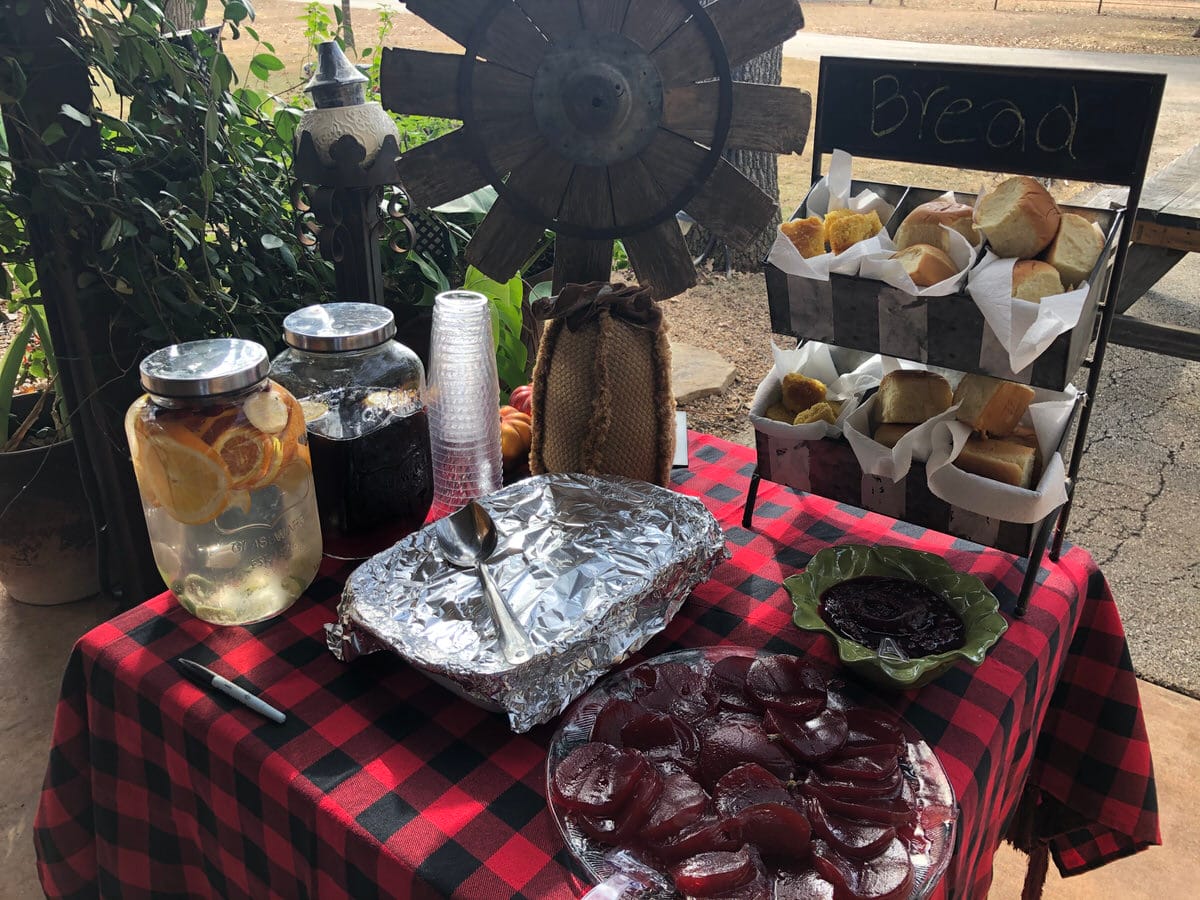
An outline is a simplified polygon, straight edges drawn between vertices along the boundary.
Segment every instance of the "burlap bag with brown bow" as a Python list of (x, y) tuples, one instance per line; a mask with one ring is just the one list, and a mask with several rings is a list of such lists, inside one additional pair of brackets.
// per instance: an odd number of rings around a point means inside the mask
[(549, 321), (540, 344), (533, 380), (534, 415), (530, 464), (533, 474), (566, 472), (626, 476), (665, 486), (669, 480), (675, 444), (675, 406), (671, 383), (670, 348), (661, 311), (646, 288), (593, 282), (585, 285), (566, 285), (558, 295), (534, 303), (534, 315)]

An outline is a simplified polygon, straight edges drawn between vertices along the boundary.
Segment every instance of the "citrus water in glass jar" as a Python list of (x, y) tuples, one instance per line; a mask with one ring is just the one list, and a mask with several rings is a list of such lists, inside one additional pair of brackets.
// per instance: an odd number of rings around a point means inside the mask
[(307, 307), (289, 315), (284, 322), (284, 338), (289, 347), (272, 361), (271, 376), (298, 397), (305, 412), (326, 556), (341, 559), (366, 559), (422, 526), (433, 500), (433, 483), (429, 428), (424, 399), (424, 369), (416, 353), (393, 339), (396, 331), (393, 314), (383, 306), (368, 303), (342, 302)]
[(313, 581), (321, 560), (321, 536), (303, 411), (289, 392), (267, 378), (269, 366), (266, 350), (255, 342), (232, 339), (216, 339), (174, 345), (149, 355), (141, 365), (141, 384), (149, 392), (133, 403), (126, 417), (125, 426), (156, 564), (162, 577), (184, 608), (209, 623), (241, 626), (263, 620), (286, 610)]

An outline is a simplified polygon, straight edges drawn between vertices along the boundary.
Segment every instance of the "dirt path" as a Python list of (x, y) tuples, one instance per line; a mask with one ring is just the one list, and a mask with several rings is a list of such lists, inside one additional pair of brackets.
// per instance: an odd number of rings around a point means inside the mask
[(1190, 9), (1149, 2), (1136, 8), (1111, 6), (1114, 12), (1096, 16), (1094, 6), (1077, 3), (999, 1), (1000, 9), (993, 11), (992, 0), (917, 0), (900, 5), (894, 0), (871, 4), (802, 3), (808, 32), (933, 43), (1068, 50), (1185, 55), (1200, 55), (1200, 40), (1191, 37), (1200, 21), (1200, 3), (1192, 3)]

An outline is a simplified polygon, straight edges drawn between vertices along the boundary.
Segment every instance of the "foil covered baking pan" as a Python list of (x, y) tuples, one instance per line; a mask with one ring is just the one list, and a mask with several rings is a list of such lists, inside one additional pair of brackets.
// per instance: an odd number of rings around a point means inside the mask
[(442, 559), (432, 527), (426, 527), (362, 564), (348, 580), (340, 603), (338, 622), (326, 627), (329, 649), (344, 662), (373, 651), (390, 650), (467, 700), (485, 708), (506, 713), (514, 731), (522, 732), (554, 718), (604, 674), (665, 628), (690, 593), (727, 554), (722, 528), (699, 500), (636, 480), (554, 473), (522, 480), (480, 501), (494, 519), (500, 539), (488, 566), (535, 647), (533, 659), (514, 667), (499, 652), (496, 629), (484, 605), (481, 583), (474, 571), (453, 568)]

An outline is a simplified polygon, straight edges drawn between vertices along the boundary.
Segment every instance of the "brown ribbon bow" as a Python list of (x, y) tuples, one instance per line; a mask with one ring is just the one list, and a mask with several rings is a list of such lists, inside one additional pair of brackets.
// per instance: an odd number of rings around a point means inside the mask
[(634, 327), (657, 332), (662, 324), (662, 311), (651, 298), (650, 289), (635, 285), (622, 285), (599, 282), (592, 282), (587, 284), (567, 284), (557, 295), (537, 300), (532, 306), (535, 317), (540, 320), (563, 319), (570, 331), (577, 331), (599, 318), (601, 312), (606, 311), (613, 317)]

